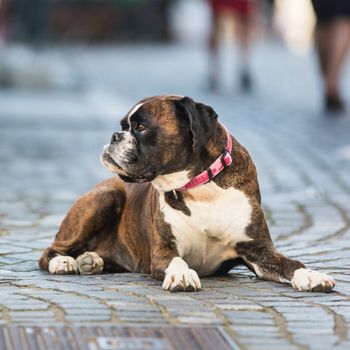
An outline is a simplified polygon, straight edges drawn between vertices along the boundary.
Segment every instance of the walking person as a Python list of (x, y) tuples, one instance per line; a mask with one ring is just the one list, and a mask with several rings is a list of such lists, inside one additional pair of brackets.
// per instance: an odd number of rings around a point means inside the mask
[(324, 94), (324, 100), (325, 110), (334, 114), (345, 111), (345, 106), (340, 89), (340, 80), (341, 76), (350, 46), (350, 0), (311, 0), (317, 17), (317, 22), (315, 32), (315, 42), (323, 84)]
[(233, 18), (238, 42), (239, 52), (240, 76), (240, 85), (242, 90), (246, 92), (250, 91), (252, 87), (252, 80), (250, 66), (250, 52), (252, 28), (255, 21), (256, 6), (255, 5), (256, 0), (208, 0), (211, 9), (212, 19), (211, 30), (208, 44), (210, 64), (209, 71), (209, 88), (212, 90), (217, 90), (219, 83), (219, 73), (220, 69), (219, 64), (220, 25), (222, 19), (227, 15)]
[(6, 4), (6, 0), (0, 0), (0, 44), (1, 46), (1, 42), (5, 40), (5, 18)]
[(6, 50), (5, 43), (5, 13), (6, 0), (0, 0), (0, 88), (7, 85), (7, 68), (5, 62), (5, 48)]

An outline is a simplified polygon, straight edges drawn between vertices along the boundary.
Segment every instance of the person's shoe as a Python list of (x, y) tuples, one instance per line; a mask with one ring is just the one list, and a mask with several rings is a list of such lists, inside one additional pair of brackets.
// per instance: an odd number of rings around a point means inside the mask
[(253, 87), (253, 83), (252, 78), (249, 72), (247, 71), (245, 71), (241, 73), (240, 82), (240, 86), (242, 91), (247, 93), (251, 92)]
[(217, 77), (210, 76), (208, 80), (208, 90), (211, 92), (218, 92), (219, 88), (219, 82)]
[(327, 95), (325, 97), (325, 106), (326, 112), (330, 113), (331, 114), (337, 114), (344, 113), (345, 111), (345, 107), (344, 103), (339, 96), (335, 96)]

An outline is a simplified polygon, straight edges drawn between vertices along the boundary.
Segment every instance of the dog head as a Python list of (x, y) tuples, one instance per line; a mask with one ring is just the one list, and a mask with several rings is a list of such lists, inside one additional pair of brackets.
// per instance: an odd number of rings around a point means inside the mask
[(118, 174), (124, 181), (135, 182), (142, 182), (151, 181), (160, 176), (191, 170), (198, 156), (214, 136), (217, 124), (217, 115), (211, 107), (196, 102), (189, 97), (169, 96), (157, 96), (141, 100), (133, 107), (121, 121), (122, 131), (114, 132), (109, 144), (104, 147), (101, 157), (101, 161), (109, 170)]

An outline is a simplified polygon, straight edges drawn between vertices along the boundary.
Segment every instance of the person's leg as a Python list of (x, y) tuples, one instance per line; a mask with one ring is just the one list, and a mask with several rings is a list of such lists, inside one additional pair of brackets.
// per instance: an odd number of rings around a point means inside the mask
[(220, 34), (219, 21), (219, 17), (218, 13), (213, 11), (212, 14), (212, 19), (211, 30), (208, 44), (209, 56), (209, 88), (212, 90), (217, 90), (219, 83), (219, 50)]
[(250, 59), (251, 37), (252, 33), (253, 17), (252, 13), (241, 14), (237, 13), (234, 18), (235, 22), (235, 27), (236, 33), (239, 49), (239, 56), (240, 80), (241, 88), (245, 91), (250, 91), (252, 86), (251, 76), (250, 71)]
[(327, 23), (319, 23), (316, 25), (315, 32), (314, 37), (315, 35), (315, 44), (321, 72), (322, 76), (323, 83), (324, 83), (326, 74), (329, 64), (330, 49), (331, 43), (331, 33), (330, 29), (331, 27), (330, 23), (326, 22)]
[(236, 14), (235, 16), (236, 30), (237, 38), (239, 46), (240, 52), (240, 58), (241, 62), (240, 63), (242, 68), (247, 68), (249, 59), (250, 41), (250, 18), (246, 15), (240, 15)]
[(339, 85), (340, 75), (342, 71), (350, 46), (350, 19), (346, 18), (338, 18), (333, 20), (330, 29), (330, 43), (329, 58), (326, 72), (325, 77), (325, 83), (326, 95), (332, 97), (340, 99), (340, 89)]

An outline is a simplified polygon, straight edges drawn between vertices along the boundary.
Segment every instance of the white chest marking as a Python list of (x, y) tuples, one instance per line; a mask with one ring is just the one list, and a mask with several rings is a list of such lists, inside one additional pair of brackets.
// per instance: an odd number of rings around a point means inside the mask
[(190, 178), (188, 176), (188, 171), (183, 170), (185, 171), (181, 171), (169, 174), (157, 176), (152, 182), (153, 185), (158, 191), (165, 192), (171, 191), (175, 189), (180, 188), (189, 182)]
[(235, 250), (235, 245), (239, 242), (252, 240), (246, 235), (245, 230), (251, 221), (251, 216), (252, 208), (247, 197), (242, 191), (232, 188), (224, 190), (212, 182), (195, 188), (190, 191), (191, 199), (186, 199), (186, 204), (191, 212), (190, 216), (184, 214), (180, 211), (172, 208), (165, 202), (164, 195), (160, 193), (160, 207), (164, 215), (165, 221), (171, 225), (173, 234), (176, 240), (179, 256), (184, 259), (191, 269), (196, 270), (200, 276), (205, 276), (214, 273), (219, 267), (223, 261), (237, 257)]

